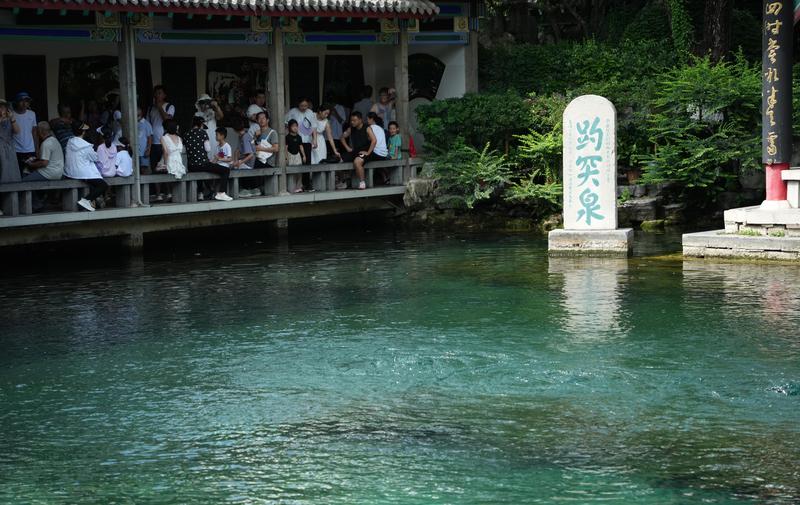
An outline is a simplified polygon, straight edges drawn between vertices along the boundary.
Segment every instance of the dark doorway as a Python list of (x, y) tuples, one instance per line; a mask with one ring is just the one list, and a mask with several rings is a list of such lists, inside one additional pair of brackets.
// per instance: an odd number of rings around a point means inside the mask
[(175, 118), (182, 131), (187, 131), (190, 127), (191, 119), (196, 111), (195, 104), (197, 97), (197, 76), (196, 61), (194, 57), (161, 57), (162, 84), (165, 88), (167, 93), (167, 101), (175, 107)]
[(289, 57), (290, 108), (296, 106), (300, 99), (306, 97), (312, 100), (314, 106), (319, 105), (319, 85), (320, 81), (319, 70), (319, 61), (318, 57)]
[(353, 103), (361, 99), (361, 91), (364, 85), (363, 59), (361, 55), (327, 55), (325, 61), (323, 99), (332, 100), (347, 107), (351, 107)]
[(46, 66), (46, 56), (12, 55), (3, 55), (4, 71), (4, 82), (7, 99), (12, 100), (19, 91), (26, 91), (32, 98), (31, 109), (35, 112), (38, 121), (49, 119), (48, 112)]
[[(107, 93), (120, 88), (119, 77), (118, 57), (105, 55), (71, 58), (61, 58), (59, 64), (58, 101), (70, 106), (74, 116), (79, 116), (81, 109), (86, 113), (93, 109), (92, 101), (101, 111), (104, 106), (104, 101)], [(148, 100), (152, 91), (152, 82), (150, 64), (149, 60), (143, 59), (136, 59), (137, 100), (141, 102)]]

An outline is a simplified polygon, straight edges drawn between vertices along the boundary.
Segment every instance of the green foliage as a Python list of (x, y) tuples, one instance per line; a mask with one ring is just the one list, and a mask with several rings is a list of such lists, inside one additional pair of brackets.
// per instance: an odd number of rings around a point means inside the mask
[(531, 207), (537, 208), (540, 214), (550, 213), (560, 209), (563, 192), (563, 185), (559, 182), (538, 183), (534, 177), (530, 177), (513, 183), (507, 190), (504, 195), (504, 199), (509, 203), (524, 204)]
[(735, 177), (739, 169), (752, 169), (758, 167), (760, 139), (760, 69), (751, 65), (740, 55), (732, 62), (712, 63), (709, 58), (695, 58), (690, 65), (678, 67), (665, 73), (660, 80), (655, 96), (648, 129), (651, 140), (655, 145), (655, 153), (642, 157), (645, 162), (643, 182), (656, 182), (666, 180), (678, 180), (687, 188), (704, 188), (704, 193), (722, 191), (725, 187), (725, 180)]
[(622, 39), (633, 41), (656, 41), (661, 42), (670, 38), (671, 34), (671, 30), (668, 13), (660, 2), (649, 2), (635, 15), (630, 23), (625, 29)]
[(625, 41), (614, 45), (588, 41), (581, 43), (565, 43), (553, 45), (538, 45), (526, 44), (495, 47), (490, 50), (482, 50), (480, 57), (480, 81), (483, 91), (502, 92), (511, 89), (523, 96), (533, 92), (538, 94), (561, 93), (590, 84), (627, 81), (638, 82), (649, 79), (652, 75), (672, 66), (676, 60), (671, 46), (661, 41), (644, 40), (640, 41)]
[(686, 7), (685, 0), (668, 0), (668, 4), (673, 45), (678, 52), (684, 54), (688, 54), (692, 51), (694, 30), (691, 17)]
[(455, 98), (434, 101), (417, 107), (416, 111), (420, 130), (426, 138), (426, 146), (434, 151), (447, 150), (458, 143), (459, 139), (468, 145), (479, 148), (487, 143), (493, 148), (506, 151), (514, 135), (525, 132), (530, 125), (530, 119), (525, 102), (519, 95), (511, 91), (498, 94), (469, 94), (461, 98)]
[(459, 140), (448, 150), (442, 152), (434, 157), (433, 174), (438, 180), (439, 187), (446, 194), (461, 197), (468, 208), (472, 208), (478, 202), (486, 200), (499, 193), (502, 188), (509, 183), (512, 175), (506, 156), (490, 149), (490, 145), (486, 143), (481, 152)]

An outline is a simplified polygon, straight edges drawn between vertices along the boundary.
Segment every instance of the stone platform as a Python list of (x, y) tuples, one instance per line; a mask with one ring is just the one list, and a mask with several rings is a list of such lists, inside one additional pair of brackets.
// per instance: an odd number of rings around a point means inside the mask
[(800, 237), (756, 236), (743, 235), (725, 232), (725, 230), (711, 231), (687, 234), (683, 234), (683, 255), (690, 257), (717, 258), (733, 258), (800, 261)]
[(796, 261), (800, 260), (800, 209), (789, 207), (788, 202), (767, 202), (763, 205), (729, 210), (724, 213), (725, 229), (698, 233), (684, 234), (682, 239), (684, 256), (695, 257), (736, 258)]
[(551, 231), (548, 236), (548, 253), (552, 256), (597, 256), (626, 257), (631, 254), (633, 241), (633, 228), (611, 230), (566, 230), (560, 229)]

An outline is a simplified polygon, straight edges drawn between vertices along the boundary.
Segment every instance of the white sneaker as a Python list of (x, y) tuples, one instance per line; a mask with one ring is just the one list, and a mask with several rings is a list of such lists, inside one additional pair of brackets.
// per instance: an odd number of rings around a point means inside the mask
[(157, 195), (155, 199), (155, 202), (163, 202), (164, 200), (164, 195), (161, 193)]
[(201, 192), (200, 191), (197, 195), (197, 200), (199, 201), (203, 201), (204, 199), (205, 198), (203, 193)]
[(257, 197), (262, 195), (261, 191), (259, 188), (255, 188), (251, 190), (250, 191), (250, 196), (253, 197)]
[(253, 196), (250, 190), (246, 189), (243, 189), (239, 191), (239, 197), (246, 198)]
[(89, 201), (84, 198), (81, 198), (77, 203), (78, 205), (88, 211), (93, 212), (95, 211), (95, 209), (91, 204)]
[(363, 180), (359, 182), (358, 189), (361, 190), (365, 190), (366, 188), (366, 184)]
[(335, 185), (335, 189), (340, 190), (348, 189), (347, 188), (347, 184), (344, 182), (340, 182)]
[(217, 193), (214, 197), (215, 200), (224, 201), (232, 201), (233, 199), (225, 193), (221, 192), (222, 193)]

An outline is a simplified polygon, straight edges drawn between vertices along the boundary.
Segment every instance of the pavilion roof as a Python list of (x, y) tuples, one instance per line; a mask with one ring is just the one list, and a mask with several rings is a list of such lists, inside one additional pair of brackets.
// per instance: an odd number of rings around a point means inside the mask
[(440, 10), (431, 0), (0, 0), (0, 7), (9, 7), (62, 10), (92, 10), (122, 12), (161, 12), (236, 15), (348, 17), (419, 18), (434, 16)]

